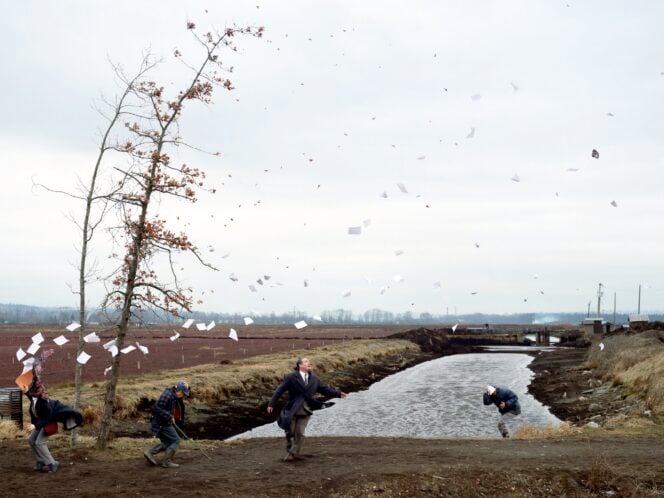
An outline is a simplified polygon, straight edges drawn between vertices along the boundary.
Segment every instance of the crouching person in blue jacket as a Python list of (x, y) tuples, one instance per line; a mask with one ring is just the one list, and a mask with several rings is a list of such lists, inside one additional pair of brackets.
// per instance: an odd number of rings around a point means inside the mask
[(484, 389), (483, 400), (483, 405), (489, 405), (493, 404), (497, 406), (501, 415), (500, 420), (498, 424), (498, 428), (503, 438), (508, 438), (509, 434), (508, 425), (512, 425), (516, 416), (520, 415), (521, 409), (518, 400), (518, 396), (513, 392), (507, 388), (495, 387), (491, 385), (486, 385)]

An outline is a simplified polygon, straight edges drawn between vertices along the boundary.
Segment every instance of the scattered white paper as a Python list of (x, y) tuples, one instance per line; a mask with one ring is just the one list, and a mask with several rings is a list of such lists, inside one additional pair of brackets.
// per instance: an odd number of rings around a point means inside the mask
[(235, 341), (239, 341), (238, 335), (236, 331), (232, 328), (231, 327), (229, 334), (229, 338)]
[(393, 280), (398, 283), (402, 283), (405, 280), (404, 277), (399, 274), (393, 276)]
[(84, 336), (84, 342), (89, 343), (96, 343), (100, 342), (100, 338), (94, 332)]
[(199, 331), (205, 331), (207, 328), (206, 324), (204, 323), (197, 323), (196, 326)]
[(40, 345), (36, 343), (32, 343), (28, 349), (26, 350), (28, 354), (33, 355), (39, 350), (40, 346)]
[(169, 337), (170, 340), (173, 341), (177, 340), (180, 336), (181, 335), (177, 332), (175, 332), (175, 335)]
[(255, 286), (253, 285), (249, 285), (248, 288), (249, 288), (251, 292), (257, 292), (257, 290)]
[(351, 291), (347, 291), (343, 293), (342, 297), (346, 298), (351, 296)]
[(362, 221), (363, 225), (365, 228), (369, 226), (371, 223), (371, 219), (366, 219)]
[(357, 226), (353, 227), (348, 227), (348, 234), (351, 235), (360, 235), (362, 231), (362, 227), (360, 226)]
[(383, 191), (385, 192), (381, 193), (379, 197), (384, 198), (388, 198), (387, 192)]
[(21, 348), (20, 347), (16, 353), (16, 357), (18, 361), (20, 361), (26, 356), (26, 352)]
[(599, 157), (599, 152), (595, 149), (593, 149), (591, 154), (592, 158), (598, 159)]
[(139, 350), (145, 355), (149, 354), (149, 350), (148, 347), (141, 345), (137, 342), (136, 341), (136, 345)]
[(302, 320), (303, 321), (299, 321), (295, 323), (294, 324), (295, 328), (297, 329), (301, 329), (308, 326), (306, 322)]
[(474, 101), (479, 101), (481, 99), (481, 95), (479, 94), (474, 94), (469, 98)]
[(323, 321), (321, 317), (316, 315), (314, 315), (313, 318), (314, 321), (322, 322)]
[(579, 168), (567, 168), (566, 172), (575, 172), (579, 171)]
[(434, 282), (433, 285), (434, 288), (440, 289), (442, 286), (440, 281), (436, 281), (438, 282)]
[(385, 291), (386, 293), (387, 288), (386, 286), (382, 286), (380, 289), (380, 295), (384, 295)]
[(76, 322), (74, 322), (72, 323), (66, 327), (66, 330), (72, 332), (76, 330), (82, 326), (78, 323)]
[(112, 370), (112, 366), (110, 366), (104, 369), (104, 376), (106, 376), (108, 372), (110, 372)]
[(231, 254), (230, 252), (229, 252), (225, 254), (220, 258), (224, 259), (228, 258)]
[(44, 338), (40, 331), (32, 337), (32, 341), (34, 344), (38, 344), (38, 345), (44, 342)]
[(304, 287), (308, 287), (309, 284), (307, 279), (304, 279), (303, 283)]
[(395, 256), (399, 256), (404, 254), (404, 251), (402, 250), (395, 250), (394, 252)]
[(510, 82), (510, 84), (515, 92), (518, 91), (519, 87), (515, 84), (516, 83)]
[(254, 323), (254, 320), (252, 318), (248, 317), (244, 317), (244, 322), (246, 326), (250, 325)]
[(107, 348), (107, 350), (112, 356), (113, 357), (117, 356), (119, 353), (119, 351), (117, 345), (114, 344)]
[(466, 138), (469, 139), (474, 138), (475, 132), (475, 128), (473, 127), (472, 126), (470, 131), (466, 136)]
[(182, 328), (188, 329), (194, 322), (194, 321), (195, 320), (190, 318), (183, 323)]
[(454, 327), (453, 325), (451, 329), (453, 333), (455, 332), (458, 326), (458, 323), (454, 325)]
[(604, 343), (602, 341), (600, 344), (599, 342), (599, 347), (600, 351), (603, 351), (605, 347)]
[(421, 160), (420, 161), (425, 159), (426, 157), (426, 155), (424, 155), (417, 157), (417, 160)]
[(83, 365), (87, 363), (91, 357), (91, 356), (84, 351), (82, 351), (77, 358), (77, 362)]
[(610, 205), (612, 205), (614, 207), (618, 207), (618, 205), (616, 201), (614, 200), (613, 199), (610, 203)]
[(408, 192), (404, 184), (402, 183), (397, 183), (397, 186), (401, 192), (407, 194)]
[(130, 346), (127, 346), (120, 351), (122, 352), (120, 353), (127, 354), (137, 349), (136, 348), (136, 347), (132, 345), (128, 345)]
[(215, 321), (212, 321), (207, 325), (206, 330), (208, 331), (212, 330), (216, 325)]
[(117, 345), (116, 339), (112, 339), (112, 340), (106, 343), (102, 346), (104, 348), (102, 349), (108, 350), (112, 347)]
[(32, 357), (27, 359), (22, 362), (25, 368), (26, 367), (32, 368), (35, 362), (35, 358)]
[(236, 274), (231, 274), (229, 277), (229, 279), (233, 281), (233, 282), (237, 282), (239, 280), (237, 276), (234, 275)]
[(516, 172), (511, 179), (513, 181), (518, 183), (519, 181), (520, 183), (520, 179), (518, 174)]
[(56, 337), (53, 341), (56, 345), (61, 346), (70, 341), (63, 335), (59, 335), (61, 336)]
[(28, 366), (24, 366), (24, 367), (21, 374), (22, 375), (31, 370), (32, 370), (32, 365)]

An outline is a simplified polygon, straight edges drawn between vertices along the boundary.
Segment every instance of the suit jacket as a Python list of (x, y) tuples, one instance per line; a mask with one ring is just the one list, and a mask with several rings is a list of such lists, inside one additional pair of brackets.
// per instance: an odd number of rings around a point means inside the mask
[[(522, 412), (518, 401), (518, 397), (515, 393), (508, 389), (498, 387), (493, 395), (486, 393), (483, 394), (483, 404), (486, 405), (494, 404), (499, 408), (499, 412), (502, 414), (509, 412), (513, 412), (516, 416)], [(505, 402), (505, 408), (501, 409), (499, 406), (501, 402)]]
[(29, 413), (31, 418), (31, 422), (37, 430), (41, 429), (47, 424), (51, 422), (57, 422), (62, 423), (65, 430), (70, 430), (83, 424), (83, 417), (81, 413), (68, 406), (61, 403), (57, 400), (45, 399), (41, 397), (26, 394), (30, 402), (30, 406)]
[(314, 374), (310, 372), (308, 382), (306, 387), (299, 370), (286, 375), (281, 383), (275, 391), (269, 403), (269, 407), (273, 407), (286, 390), (289, 396), (288, 402), (281, 412), (277, 420), (278, 426), (285, 431), (289, 431), (293, 417), (302, 407), (305, 402), (310, 409), (315, 410), (325, 407), (325, 403), (314, 399), (315, 394), (320, 393), (330, 398), (335, 397), (340, 397), (341, 392), (331, 387), (321, 383), (320, 379)]

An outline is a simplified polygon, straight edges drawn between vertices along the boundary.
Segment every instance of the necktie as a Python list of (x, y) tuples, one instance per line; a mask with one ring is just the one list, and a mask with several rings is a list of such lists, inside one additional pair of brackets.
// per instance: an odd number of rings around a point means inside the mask
[(309, 384), (308, 383), (308, 376), (309, 378), (308, 374), (305, 374), (305, 385)]

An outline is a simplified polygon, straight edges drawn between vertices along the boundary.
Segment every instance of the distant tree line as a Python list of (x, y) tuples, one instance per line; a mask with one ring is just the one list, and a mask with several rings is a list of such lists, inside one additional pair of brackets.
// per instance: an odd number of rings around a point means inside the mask
[[(514, 324), (581, 323), (587, 316), (583, 313), (534, 313), (488, 314), (477, 313), (461, 315), (423, 313), (414, 313), (410, 311), (394, 312), (375, 308), (361, 313), (354, 313), (350, 310), (344, 309), (326, 310), (319, 315), (323, 323), (344, 325), (385, 324), (431, 325), (440, 324)], [(230, 313), (210, 312), (200, 312), (186, 313), (180, 318), (176, 318), (166, 312), (151, 311), (143, 313), (139, 322), (145, 325), (165, 324), (177, 325), (189, 317), (202, 322), (214, 321), (219, 324), (242, 324), (244, 316), (250, 316), (256, 324), (275, 325), (288, 325), (303, 320), (314, 325), (313, 315), (299, 311), (263, 314), (258, 315), (235, 312)], [(79, 309), (62, 307), (53, 308), (14, 304), (0, 304), (0, 324), (55, 325), (65, 326), (77, 320)], [(99, 310), (88, 311), (87, 324), (107, 325), (117, 320), (117, 316), (108, 315)], [(616, 316), (616, 323), (628, 323), (628, 314), (619, 312)], [(664, 321), (664, 313), (649, 314), (650, 321)], [(605, 314), (605, 320), (612, 321), (613, 315)]]

